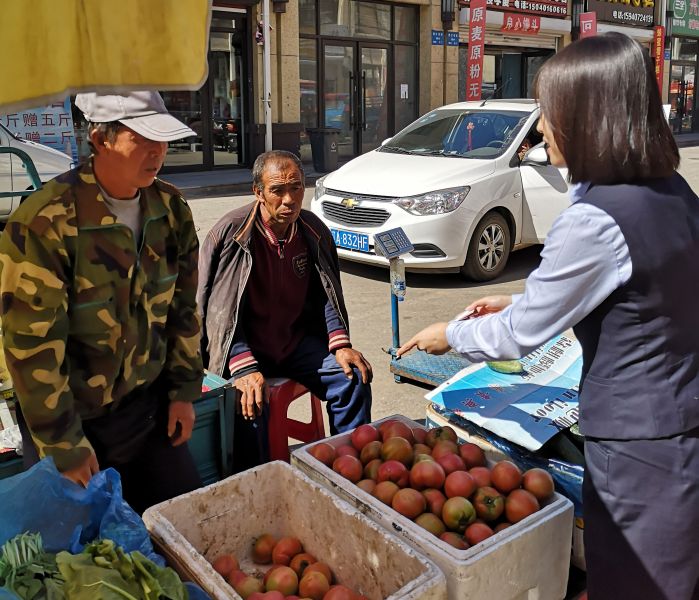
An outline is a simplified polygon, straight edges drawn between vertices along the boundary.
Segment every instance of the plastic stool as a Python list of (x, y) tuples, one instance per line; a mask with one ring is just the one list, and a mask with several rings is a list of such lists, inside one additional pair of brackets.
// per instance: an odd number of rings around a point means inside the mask
[(269, 407), (268, 440), (270, 460), (283, 460), (289, 463), (290, 457), (288, 442), (288, 437), (307, 443), (323, 439), (325, 435), (323, 416), (320, 399), (311, 393), (311, 421), (306, 423), (287, 417), (289, 405), (300, 397), (310, 392), (306, 387), (292, 380), (284, 378), (269, 378), (267, 382), (269, 389)]

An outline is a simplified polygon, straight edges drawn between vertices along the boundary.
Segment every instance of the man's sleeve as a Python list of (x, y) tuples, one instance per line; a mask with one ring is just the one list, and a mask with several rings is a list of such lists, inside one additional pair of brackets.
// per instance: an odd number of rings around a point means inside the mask
[[(230, 376), (236, 378), (255, 372), (259, 370), (258, 362), (254, 356), (250, 347), (242, 324), (239, 319), (235, 329), (232, 343), (228, 358), (228, 366)], [(247, 299), (243, 298), (243, 304)], [(244, 303), (241, 307), (242, 312)]]
[(59, 234), (48, 228), (39, 232), (22, 223), (10, 221), (0, 239), (0, 289), (2, 296), (1, 314), (5, 357), (24, 416), (40, 457), (52, 456), (59, 470), (66, 470), (77, 466), (87, 458), (92, 450), (82, 430), (82, 426), (69, 385), (68, 370), (65, 357), (69, 323), (67, 312), (69, 272), (70, 268), (67, 252)]
[(329, 341), (328, 344), (330, 352), (334, 352), (341, 348), (351, 347), (349, 335), (332, 302), (329, 298), (325, 306), (325, 315)]
[(198, 255), (199, 245), (191, 213), (188, 206), (182, 202), (182, 210), (178, 220), (180, 228), (178, 255), (179, 269), (175, 292), (168, 315), (168, 354), (165, 365), (165, 380), (169, 388), (169, 400), (174, 401), (192, 402), (200, 397), (203, 374), (203, 365), (201, 351), (201, 322), (196, 303), (198, 272)]

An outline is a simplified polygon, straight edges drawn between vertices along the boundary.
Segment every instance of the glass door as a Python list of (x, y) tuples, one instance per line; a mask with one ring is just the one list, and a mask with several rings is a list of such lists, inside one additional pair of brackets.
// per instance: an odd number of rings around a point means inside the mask
[(355, 99), (357, 87), (355, 73), (355, 51), (354, 44), (343, 45), (326, 43), (323, 49), (323, 120), (322, 127), (340, 129), (338, 144), (338, 157), (343, 158), (348, 158), (355, 155), (355, 134), (356, 130)]
[(241, 91), (243, 87), (242, 36), (240, 31), (226, 32), (213, 31), (210, 36), (211, 53), (209, 59), (213, 119), (212, 128), (213, 157), (215, 165), (239, 164), (241, 160), (242, 139), (244, 118)]
[(388, 46), (360, 45), (359, 65), (355, 78), (358, 83), (358, 111), (357, 120), (360, 139), (360, 152), (365, 153), (380, 146), (381, 142), (388, 137), (389, 109), (388, 60)]
[(691, 65), (673, 64), (671, 70), (669, 101), (670, 103), (670, 122), (673, 132), (678, 133), (693, 132), (693, 121), (695, 102), (694, 92), (695, 76), (695, 66)]

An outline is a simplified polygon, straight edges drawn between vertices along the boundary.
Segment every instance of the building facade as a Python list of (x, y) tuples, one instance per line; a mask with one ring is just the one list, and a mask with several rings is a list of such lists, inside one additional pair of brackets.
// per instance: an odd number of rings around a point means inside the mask
[(699, 132), (699, 115), (696, 104), (697, 73), (699, 69), (699, 3), (695, 0), (671, 0), (672, 11), (669, 15), (668, 21), (670, 25), (671, 35), (669, 36), (670, 46), (669, 80), (667, 84), (667, 100), (670, 105), (670, 124), (675, 134)]

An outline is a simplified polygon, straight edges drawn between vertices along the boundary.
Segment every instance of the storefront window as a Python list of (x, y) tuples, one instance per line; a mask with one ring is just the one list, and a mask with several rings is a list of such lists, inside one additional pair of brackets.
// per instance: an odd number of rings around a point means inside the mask
[(352, 10), (353, 36), (359, 38), (369, 38), (390, 39), (391, 33), (391, 15), (390, 11), (391, 7), (387, 5), (365, 2), (352, 2), (350, 5)]
[(310, 143), (305, 129), (317, 127), (318, 123), (317, 109), (318, 103), (317, 58), (316, 41), (312, 39), (299, 39), (300, 65), (300, 110), (303, 129), (301, 133), (301, 159), (310, 161)]
[(320, 3), (320, 25), (321, 35), (325, 35), (337, 37), (347, 37), (385, 39), (390, 39), (391, 33), (391, 6), (369, 2), (338, 0), (326, 0)]
[(203, 164), (203, 139), (201, 90), (197, 91), (169, 91), (161, 92), (162, 97), (169, 112), (191, 128), (198, 135), (168, 143), (168, 150), (164, 166), (171, 167), (196, 166)]
[(316, 19), (315, 14), (316, 4), (316, 0), (299, 0), (299, 29), (300, 33), (312, 34), (316, 34)]
[(325, 0), (320, 2), (320, 31), (321, 35), (347, 37), (351, 35), (350, 20), (350, 3), (344, 0)]
[(699, 48), (699, 40), (684, 38), (674, 38), (672, 48), (672, 60), (685, 60), (693, 62), (697, 60), (697, 55)]
[(395, 124), (394, 131), (398, 132), (413, 121), (417, 113), (417, 79), (415, 66), (417, 62), (417, 47), (396, 45), (394, 49), (394, 63), (395, 67), (394, 86), (395, 109), (394, 116)]
[(212, 105), (213, 110), (212, 139), (215, 165), (239, 163), (240, 135), (243, 121), (241, 96), (242, 52), (241, 35), (237, 32), (211, 32), (211, 52), (209, 65), (212, 88)]
[(398, 41), (413, 42), (417, 42), (417, 11), (412, 7), (404, 7), (396, 6), (394, 9), (394, 39)]

